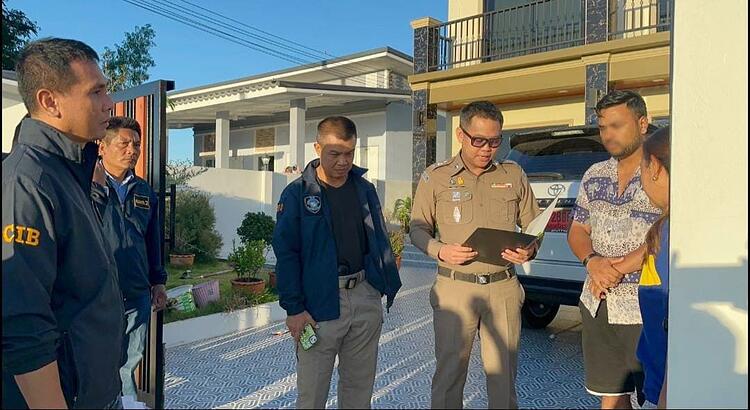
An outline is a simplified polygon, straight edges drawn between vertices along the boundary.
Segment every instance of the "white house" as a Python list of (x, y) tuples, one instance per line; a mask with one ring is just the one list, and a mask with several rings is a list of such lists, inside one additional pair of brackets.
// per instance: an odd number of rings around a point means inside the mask
[(329, 115), (345, 115), (355, 122), (358, 132), (358, 148), (355, 154), (355, 163), (369, 170), (366, 176), (376, 186), (384, 208), (391, 209), (396, 199), (411, 195), (412, 123), (411, 92), (406, 78), (413, 72), (412, 57), (393, 49), (386, 47), (302, 66), (183, 90), (176, 90), (168, 94), (170, 105), (167, 112), (168, 128), (193, 128), (194, 164), (208, 167), (281, 172), (295, 164), (300, 170), (316, 156), (313, 146), (318, 121)]
[(3, 70), (2, 75), (2, 152), (6, 153), (10, 152), (15, 129), (27, 112), (20, 95), (18, 91), (18, 86), (16, 74), (14, 71)]

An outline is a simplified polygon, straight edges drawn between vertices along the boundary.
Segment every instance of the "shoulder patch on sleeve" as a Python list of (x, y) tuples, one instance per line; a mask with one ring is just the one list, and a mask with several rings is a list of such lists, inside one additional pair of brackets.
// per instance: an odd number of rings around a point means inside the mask
[(7, 243), (15, 242), (16, 243), (29, 246), (39, 246), (41, 233), (38, 229), (32, 227), (10, 224), (3, 227), (2, 233), (3, 241)]

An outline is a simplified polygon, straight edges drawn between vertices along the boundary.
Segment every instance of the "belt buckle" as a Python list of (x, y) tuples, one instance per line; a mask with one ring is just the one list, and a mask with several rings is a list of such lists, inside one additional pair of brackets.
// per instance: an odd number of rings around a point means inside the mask
[(477, 283), (480, 284), (484, 285), (490, 283), (490, 275), (477, 275)]
[(345, 289), (353, 289), (357, 284), (358, 277), (353, 277), (348, 279), (347, 280)]

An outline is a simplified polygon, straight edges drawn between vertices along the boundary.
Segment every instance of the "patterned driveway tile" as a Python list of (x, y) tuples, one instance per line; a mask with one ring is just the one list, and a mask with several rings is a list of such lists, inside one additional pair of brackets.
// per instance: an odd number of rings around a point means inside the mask
[[(296, 376), (293, 343), (288, 335), (276, 336), (271, 333), (285, 328), (282, 322), (168, 349), (166, 359), (166, 408), (293, 408), (296, 400)], [(403, 288), (390, 312), (386, 316), (380, 341), (379, 360), (373, 398), (373, 408), (429, 408), (431, 379), (435, 367), (433, 343), (432, 311), (428, 300), (429, 290), (434, 279), (434, 265), (421, 261), (414, 263), (406, 261), (402, 267)], [(545, 330), (523, 329), (517, 383), (519, 405), (524, 408), (596, 408), (598, 402), (583, 389), (583, 371), (581, 353), (580, 328), (573, 319), (562, 319), (561, 315)], [(487, 408), (487, 397), (478, 341), (472, 353), (466, 386), (464, 403), (466, 408)], [(336, 407), (337, 372), (334, 372), (327, 406)]]

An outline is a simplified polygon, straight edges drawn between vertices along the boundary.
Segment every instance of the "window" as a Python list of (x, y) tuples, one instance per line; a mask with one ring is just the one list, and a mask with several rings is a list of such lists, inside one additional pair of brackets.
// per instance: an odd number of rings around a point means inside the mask
[(205, 162), (205, 166), (210, 168), (214, 168), (215, 166), (215, 160), (213, 159), (206, 159)]
[(215, 151), (215, 134), (208, 134), (203, 136), (203, 145), (202, 152), (210, 152)]
[(518, 132), (510, 136), (508, 146), (509, 150), (504, 158), (518, 163), (530, 178), (559, 179), (580, 179), (588, 168), (595, 163), (609, 159), (610, 155), (602, 145), (599, 137), (598, 128), (594, 127), (577, 127), (573, 128), (561, 127), (559, 128), (527, 132)]

